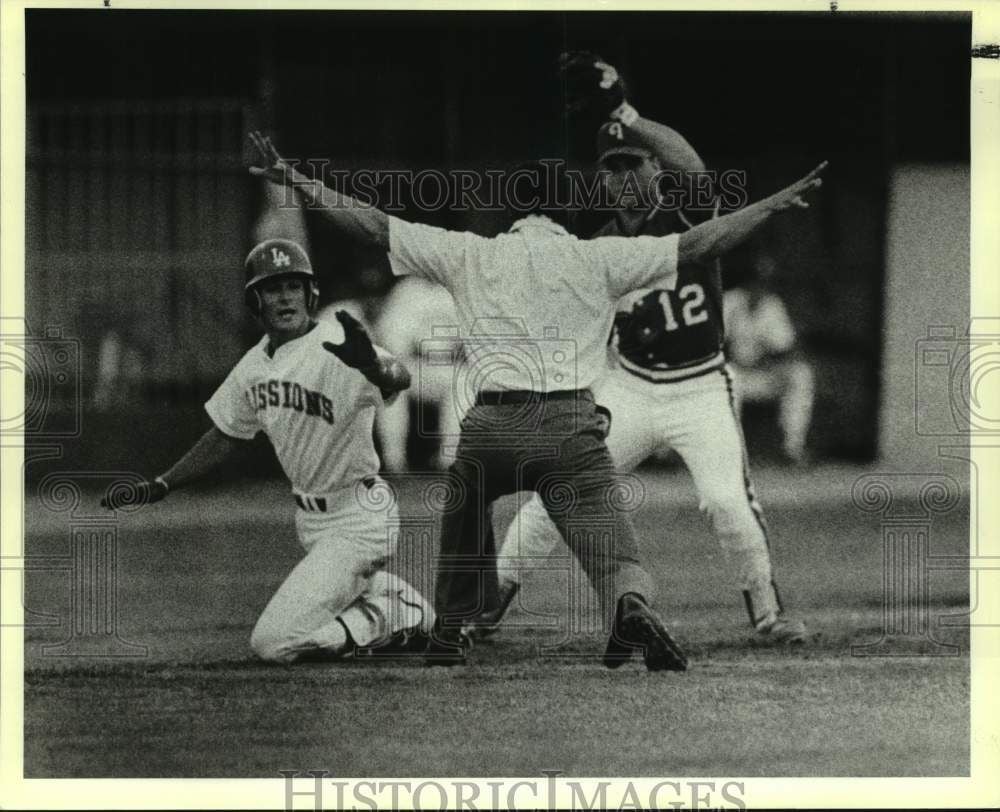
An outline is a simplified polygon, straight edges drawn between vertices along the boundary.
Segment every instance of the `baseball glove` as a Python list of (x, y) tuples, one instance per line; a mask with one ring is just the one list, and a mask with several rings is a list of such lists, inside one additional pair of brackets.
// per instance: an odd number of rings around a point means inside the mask
[(626, 85), (615, 68), (594, 53), (583, 51), (561, 53), (559, 61), (559, 73), (565, 88), (567, 113), (589, 113), (620, 120), (625, 109), (631, 109), (626, 99)]
[(334, 314), (343, 327), (345, 338), (344, 344), (334, 344), (330, 342), (323, 342), (323, 348), (335, 355), (346, 365), (358, 369), (371, 369), (377, 364), (378, 360), (376, 352), (367, 332), (361, 323), (344, 310), (339, 310)]

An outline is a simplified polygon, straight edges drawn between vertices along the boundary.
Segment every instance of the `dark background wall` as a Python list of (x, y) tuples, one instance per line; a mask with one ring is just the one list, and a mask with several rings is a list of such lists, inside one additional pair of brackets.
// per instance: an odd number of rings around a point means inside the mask
[[(199, 407), (256, 332), (241, 307), (241, 263), (263, 201), (262, 188), (246, 175), (248, 127), (265, 126), (286, 155), (328, 159), (341, 169), (503, 168), (532, 157), (562, 157), (581, 167), (593, 160), (592, 128), (567, 124), (554, 62), (562, 49), (595, 49), (623, 71), (639, 111), (684, 133), (713, 169), (745, 169), (752, 199), (768, 194), (825, 158), (831, 161), (826, 190), (809, 215), (781, 220), (727, 262), (728, 276), (737, 280), (761, 250), (778, 259), (780, 287), (807, 350), (817, 360), (819, 391), (811, 443), (821, 456), (869, 460), (877, 451), (885, 269), (887, 184), (900, 164), (969, 164), (969, 15), (632, 13), (79, 11), (32, 10), (27, 13), (28, 183), (27, 310), (33, 331), (55, 324), (80, 340), (82, 400), (76, 405), (87, 427), (66, 452), (82, 461), (123, 463), (132, 449), (107, 441), (153, 421), (161, 440), (143, 462), (154, 468), (174, 456), (206, 426)], [(382, 293), (390, 283), (381, 258), (352, 246), (308, 214), (309, 237), (326, 300)], [(125, 395), (94, 392), (101, 339), (114, 327), (139, 361)], [(499, 216), (410, 210), (406, 217), (490, 234), (503, 226)]]

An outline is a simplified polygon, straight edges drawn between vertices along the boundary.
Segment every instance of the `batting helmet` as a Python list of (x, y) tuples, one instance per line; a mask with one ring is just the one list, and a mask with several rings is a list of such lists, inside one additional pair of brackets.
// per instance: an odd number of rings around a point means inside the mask
[(246, 258), (245, 265), (246, 280), (245, 287), (245, 302), (255, 316), (259, 316), (262, 308), (262, 304), (257, 285), (267, 279), (286, 276), (299, 276), (308, 278), (307, 286), (306, 305), (310, 312), (314, 312), (318, 303), (319, 291), (309, 259), (303, 248), (295, 242), (285, 239), (269, 239), (255, 246)]

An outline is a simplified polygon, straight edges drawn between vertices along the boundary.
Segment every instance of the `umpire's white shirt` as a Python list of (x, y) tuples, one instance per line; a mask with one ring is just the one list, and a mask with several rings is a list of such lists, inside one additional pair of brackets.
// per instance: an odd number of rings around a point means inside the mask
[(458, 314), (460, 336), (466, 349), (468, 385), (472, 391), (509, 389), (547, 391), (589, 388), (607, 367), (606, 346), (617, 300), (638, 287), (674, 288), (676, 280), (679, 236), (603, 237), (583, 242), (546, 217), (530, 216), (516, 222), (509, 231), (494, 238), (411, 223), (390, 216), (390, 258), (395, 275), (414, 274), (441, 284), (453, 295)]
[(306, 494), (324, 495), (379, 472), (379, 461), (373, 445), (372, 431), (375, 415), (382, 399), (378, 388), (322, 347), (324, 341), (339, 344), (345, 340), (341, 325), (321, 322), (304, 335), (280, 346), (271, 357), (267, 352), (267, 335), (245, 354), (204, 407), (219, 430), (228, 436), (250, 440), (262, 429), (271, 441), (279, 461), (296, 492)]

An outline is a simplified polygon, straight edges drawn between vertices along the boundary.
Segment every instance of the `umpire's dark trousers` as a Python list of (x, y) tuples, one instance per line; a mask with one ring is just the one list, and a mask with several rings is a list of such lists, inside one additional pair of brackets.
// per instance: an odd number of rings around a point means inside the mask
[(652, 579), (640, 565), (634, 528), (627, 514), (616, 507), (615, 470), (604, 440), (604, 428), (590, 389), (546, 394), (522, 391), (482, 392), (463, 420), (456, 459), (450, 470), (465, 493), (459, 507), (444, 516), (435, 598), (436, 610), (444, 627), (456, 626), (494, 604), (496, 587), (496, 553), (489, 505), (500, 496), (523, 490), (538, 491), (548, 512), (581, 565), (595, 591), (604, 617), (609, 618), (620, 595), (631, 591), (652, 599)]

